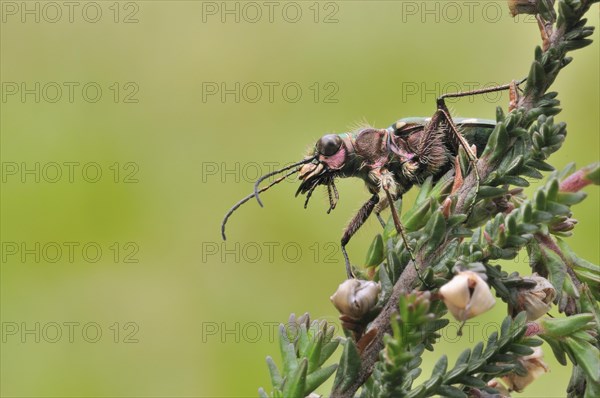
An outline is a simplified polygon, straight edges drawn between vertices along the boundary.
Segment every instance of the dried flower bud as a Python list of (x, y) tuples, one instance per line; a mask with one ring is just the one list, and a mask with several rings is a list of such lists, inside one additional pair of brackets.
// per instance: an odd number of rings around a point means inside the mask
[(537, 14), (538, 12), (537, 0), (509, 0), (508, 5), (510, 11), (512, 16), (514, 17), (519, 14)]
[(489, 310), (495, 303), (495, 299), (491, 292), (489, 287), (482, 277), (477, 273), (470, 271), (462, 271), (457, 274), (447, 283), (440, 288), (439, 292), (448, 309), (457, 320), (462, 322), (467, 320)]
[(540, 324), (536, 322), (528, 322), (526, 331), (525, 336), (536, 336), (543, 332), (543, 330)]
[(530, 355), (522, 357), (519, 360), (527, 371), (527, 375), (519, 376), (515, 372), (503, 377), (503, 380), (511, 391), (522, 392), (525, 387), (530, 384), (541, 375), (549, 371), (548, 366), (542, 361), (543, 355), (541, 347), (533, 347), (534, 352)]
[(338, 290), (329, 298), (341, 314), (357, 320), (361, 319), (365, 315), (375, 306), (378, 300), (378, 296), (381, 289), (380, 284), (376, 282), (356, 279), (348, 279), (338, 286)]
[(529, 277), (523, 278), (526, 281), (532, 281), (536, 283), (535, 287), (529, 288), (519, 289), (516, 300), (517, 304), (509, 307), (509, 312), (514, 316), (522, 311), (526, 311), (528, 321), (533, 321), (541, 317), (551, 309), (551, 305), (556, 295), (555, 287), (546, 279), (535, 273)]
[(569, 217), (563, 217), (562, 219), (555, 223), (549, 226), (550, 232), (554, 233), (567, 232), (573, 230), (575, 226), (578, 222), (577, 220)]

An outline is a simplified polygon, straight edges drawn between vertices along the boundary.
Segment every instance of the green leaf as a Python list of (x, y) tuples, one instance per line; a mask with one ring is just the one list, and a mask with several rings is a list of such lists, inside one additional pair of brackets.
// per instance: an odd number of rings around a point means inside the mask
[(357, 376), (360, 369), (361, 360), (357, 349), (354, 343), (351, 339), (347, 339), (344, 344), (344, 348), (334, 382), (334, 389), (337, 390), (342, 391), (351, 385)]
[(496, 119), (497, 123), (503, 122), (505, 118), (505, 114), (503, 109), (499, 106), (497, 106), (496, 109)]
[(451, 371), (447, 373), (444, 379), (445, 383), (451, 384), (452, 383), (458, 378), (464, 374), (468, 369), (468, 364), (464, 363), (461, 364), (456, 366), (451, 370)]
[(481, 198), (492, 198), (496, 197), (501, 196), (507, 193), (507, 191), (505, 188), (488, 186), (481, 186), (479, 189), (478, 197)]
[(296, 348), (298, 353), (298, 357), (306, 356), (310, 345), (310, 342), (307, 328), (305, 324), (298, 325), (297, 323), (288, 323), (288, 326), (291, 330), (288, 332), (293, 332), (297, 331), (298, 336), (296, 342)]
[(435, 376), (444, 375), (442, 374), (446, 373), (448, 362), (447, 356), (444, 353), (439, 359), (436, 363), (433, 369), (432, 373), (432, 377)]
[(579, 203), (584, 200), (588, 195), (584, 192), (559, 192), (556, 198), (557, 202), (562, 204), (571, 206)]
[(367, 253), (367, 258), (365, 264), (366, 267), (371, 267), (379, 265), (383, 261), (384, 255), (384, 251), (383, 238), (381, 234), (377, 234), (374, 239)]
[(478, 342), (472, 350), (471, 355), (471, 361), (476, 360), (480, 358), (483, 351), (483, 342)]
[(437, 390), (436, 393), (443, 397), (454, 398), (467, 398), (467, 394), (466, 394), (461, 390), (453, 386), (447, 385), (440, 385)]
[(323, 345), (324, 335), (323, 331), (319, 331), (316, 335), (315, 339), (311, 343), (309, 352), (305, 355), (308, 360), (308, 373), (312, 373), (319, 368), (321, 364), (320, 360), (321, 350)]
[(504, 368), (503, 367), (491, 364), (487, 364), (483, 366), (482, 366), (480, 370), (483, 373), (494, 375), (499, 373), (503, 371)]
[(533, 352), (533, 348), (532, 350), (529, 346), (513, 343), (508, 346), (508, 351), (512, 352), (520, 356), (524, 356), (531, 355)]
[(508, 335), (512, 325), (512, 321), (510, 317), (505, 317), (502, 323), (501, 324), (500, 335), (501, 339), (504, 339)]
[(479, 378), (467, 375), (463, 375), (459, 380), (459, 382), (468, 386), (476, 388), (482, 388), (487, 386), (487, 383), (480, 379)]
[(527, 163), (529, 165), (536, 168), (537, 169), (542, 171), (546, 171), (550, 172), (555, 170), (553, 166), (543, 161), (530, 159)]
[(428, 238), (427, 244), (428, 250), (431, 251), (435, 250), (440, 245), (443, 240), (445, 236), (446, 230), (446, 221), (440, 211), (434, 213), (428, 224), (429, 240)]
[(546, 318), (539, 320), (545, 335), (561, 339), (563, 336), (567, 336), (580, 330), (586, 330), (590, 328), (590, 324), (594, 319), (594, 314), (578, 314), (563, 318)]
[(532, 64), (529, 75), (527, 81), (526, 92), (532, 91), (536, 92), (540, 92), (546, 87), (544, 87), (546, 76), (543, 67), (539, 61), (534, 61)]
[(471, 350), (469, 349), (465, 349), (465, 350), (461, 352), (461, 353), (458, 357), (456, 362), (455, 367), (461, 365), (468, 363), (469, 359), (471, 355)]
[(384, 305), (392, 294), (393, 284), (389, 275), (388, 272), (387, 266), (381, 266), (379, 269), (379, 280), (381, 287), (381, 294), (379, 300)]
[(521, 177), (505, 175), (500, 180), (502, 183), (514, 185), (520, 187), (527, 187), (530, 185), (528, 181)]
[(296, 357), (296, 352), (293, 344), (288, 342), (288, 337), (286, 329), (284, 325), (280, 323), (279, 330), (280, 337), (279, 335), (280, 350), (283, 361), (283, 373), (288, 375), (292, 373), (297, 369), (298, 365)]
[(415, 200), (415, 204), (419, 204), (426, 201), (428, 202), (432, 188), (433, 184), (433, 176), (428, 176), (423, 183)]
[[(510, 331), (510, 339), (518, 339), (523, 336), (526, 331), (527, 325), (527, 315), (525, 311), (522, 311), (516, 315), (512, 321)], [(506, 320), (510, 320), (510, 317), (507, 317)]]
[(488, 151), (488, 147), (493, 154), (492, 159), (496, 159), (503, 154), (505, 149), (507, 146), (509, 138), (506, 127), (502, 122), (501, 124), (497, 124), (491, 135), (489, 139), (488, 144), (484, 153)]
[(304, 394), (307, 395), (311, 393), (327, 380), (336, 370), (338, 366), (336, 363), (325, 368), (321, 368), (307, 375), (305, 391)]
[(337, 339), (332, 340), (324, 345), (322, 349), (321, 348), (320, 363), (322, 364), (334, 353), (337, 348), (340, 342), (340, 338), (335, 338)]
[(487, 344), (483, 354), (483, 359), (484, 357), (487, 361), (493, 354), (494, 356), (494, 351), (496, 347), (498, 338), (498, 333), (495, 331), (491, 333), (491, 334), (488, 338)]
[(299, 365), (295, 371), (290, 372), (284, 383), (283, 390), (283, 396), (293, 398), (304, 398), (305, 396), (304, 392), (305, 390), (306, 381), (308, 365), (308, 362), (306, 358), (301, 360)]
[(554, 355), (559, 363), (565, 367), (567, 363), (566, 356), (565, 352), (560, 343), (560, 342), (553, 338), (554, 337), (544, 335), (540, 335), (541, 338), (547, 342), (550, 346), (552, 350)]
[(584, 173), (586, 179), (592, 181), (592, 183), (596, 185), (600, 185), (600, 162), (598, 162), (586, 167), (583, 169)]
[(586, 375), (586, 379), (590, 380), (597, 384), (600, 384), (600, 351), (592, 344), (571, 338), (567, 336), (566, 341), (568, 347), (576, 359), (577, 363), (582, 369)]
[(273, 357), (267, 356), (266, 360), (270, 374), (271, 382), (273, 389), (280, 389), (283, 381), (278, 369), (272, 358)]
[(405, 227), (408, 231), (415, 231), (421, 228), (426, 224), (428, 219), (427, 214), (433, 206), (434, 199), (429, 200), (425, 200), (415, 205), (403, 215), (402, 220)]

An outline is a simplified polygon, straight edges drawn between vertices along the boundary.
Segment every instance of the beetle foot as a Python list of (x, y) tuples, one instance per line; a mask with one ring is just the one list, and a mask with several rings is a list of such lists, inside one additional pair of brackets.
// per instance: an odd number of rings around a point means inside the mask
[(508, 110), (510, 112), (517, 108), (518, 106), (519, 101), (518, 82), (514, 80), (510, 83), (509, 92), (509, 98), (510, 98)]

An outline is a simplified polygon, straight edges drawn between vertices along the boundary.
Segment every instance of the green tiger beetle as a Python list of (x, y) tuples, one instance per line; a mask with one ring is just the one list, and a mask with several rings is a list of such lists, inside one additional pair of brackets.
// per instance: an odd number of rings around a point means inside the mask
[[(510, 89), (511, 107), (515, 106), (518, 86), (526, 80), (522, 79), (505, 85), (470, 91), (442, 95), (437, 100), (437, 109), (431, 118), (408, 118), (399, 120), (386, 129), (364, 128), (348, 133), (323, 135), (317, 142), (313, 151), (305, 159), (260, 177), (255, 183), (254, 192), (239, 201), (226, 213), (221, 226), (222, 238), (226, 240), (225, 227), (229, 217), (243, 204), (255, 197), (261, 207), (260, 194), (297, 172), (301, 182), (296, 194), (306, 194), (305, 209), (314, 190), (320, 185), (326, 185), (330, 204), (327, 214), (335, 208), (340, 196), (335, 184), (335, 178), (357, 177), (363, 180), (371, 195), (345, 228), (341, 241), (341, 246), (348, 278), (355, 278), (345, 246), (374, 211), (381, 224), (386, 226), (380, 214), (386, 208), (390, 208), (395, 228), (401, 237), (415, 267), (416, 263), (396, 207), (388, 205), (399, 199), (414, 185), (418, 185), (431, 175), (436, 180), (454, 166), (459, 147), (463, 148), (469, 158), (471, 171), (476, 179), (476, 194), (479, 187), (479, 172), (477, 166), (477, 154), (484, 150), (489, 136), (497, 123), (493, 120), (452, 118), (444, 100), (450, 98), (469, 96)], [(284, 173), (264, 187), (260, 187), (261, 182), (280, 173)], [(424, 284), (422, 277), (417, 268), (417, 274)]]

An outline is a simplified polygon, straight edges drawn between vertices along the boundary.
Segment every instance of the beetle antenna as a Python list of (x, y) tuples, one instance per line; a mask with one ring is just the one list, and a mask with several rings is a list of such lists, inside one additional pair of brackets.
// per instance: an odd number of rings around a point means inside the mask
[(259, 188), (259, 184), (266, 179), (270, 177), (278, 174), (301, 165), (311, 162), (316, 159), (316, 155), (283, 168), (264, 175), (257, 180), (254, 186), (254, 194), (251, 196), (255, 196), (260, 206), (263, 207), (263, 204), (259, 197), (259, 193), (262, 192)]
[[(225, 228), (229, 217), (242, 205), (248, 201), (256, 195), (256, 193), (251, 193), (236, 203), (226, 214), (222, 222), (221, 227), (221, 233), (223, 240), (226, 240)], [(268, 185), (264, 187), (260, 188), (259, 192), (263, 192), (267, 190), (273, 186), (281, 182), (288, 177), (298, 172), (297, 170), (293, 170), (278, 178)]]

